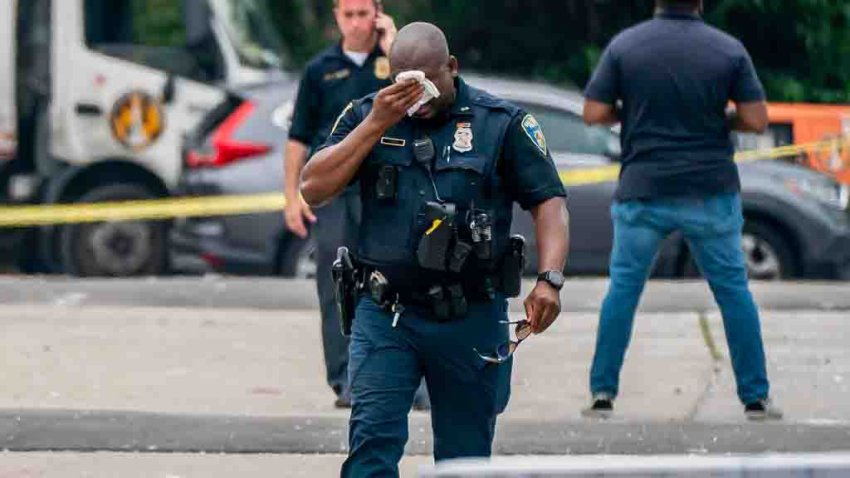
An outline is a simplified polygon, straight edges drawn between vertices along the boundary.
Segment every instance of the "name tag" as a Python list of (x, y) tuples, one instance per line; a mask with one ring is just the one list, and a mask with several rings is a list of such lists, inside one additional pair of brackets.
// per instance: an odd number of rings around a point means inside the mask
[(389, 137), (381, 137), (380, 143), (383, 145), (395, 147), (403, 147), (407, 144), (405, 139), (401, 139)]
[(343, 79), (349, 77), (351, 73), (350, 69), (345, 69), (325, 74), (322, 81), (329, 81)]

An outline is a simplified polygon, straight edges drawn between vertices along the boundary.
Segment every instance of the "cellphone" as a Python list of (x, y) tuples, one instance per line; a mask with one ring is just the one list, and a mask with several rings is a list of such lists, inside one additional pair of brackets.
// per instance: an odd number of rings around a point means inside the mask
[(375, 20), (376, 26), (376, 30), (379, 36), (382, 36), (385, 32), (385, 30), (377, 27), (377, 24), (378, 16), (384, 13), (383, 3), (382, 0), (375, 0), (376, 10), (376, 16)]

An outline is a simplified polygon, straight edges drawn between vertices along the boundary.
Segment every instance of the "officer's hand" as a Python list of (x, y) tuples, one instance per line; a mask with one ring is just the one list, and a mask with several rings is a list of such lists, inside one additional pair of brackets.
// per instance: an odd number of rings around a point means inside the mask
[(389, 55), (391, 45), (395, 39), (397, 31), (393, 18), (382, 12), (379, 12), (375, 22), (375, 27), (379, 35), (379, 46), (385, 55)]
[(304, 219), (307, 219), (311, 224), (317, 221), (316, 217), (313, 213), (309, 205), (299, 196), (298, 200), (287, 202), (284, 209), (285, 222), (288, 229), (297, 236), (302, 239), (306, 239), (308, 232)]
[(368, 118), (383, 130), (389, 129), (403, 119), (406, 114), (408, 109), (415, 105), (418, 100), (424, 95), (424, 88), (420, 83), (412, 79), (401, 82), (395, 83), (379, 91), (373, 102), (373, 106)]
[(559, 292), (546, 282), (540, 281), (524, 301), (524, 305), (527, 317), (535, 334), (539, 334), (548, 329), (557, 318), (561, 310), (560, 297)]

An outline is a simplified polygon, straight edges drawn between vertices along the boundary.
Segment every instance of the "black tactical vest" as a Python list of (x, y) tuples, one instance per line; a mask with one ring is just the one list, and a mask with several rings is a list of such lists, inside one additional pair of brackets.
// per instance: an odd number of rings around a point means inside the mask
[[(460, 275), (478, 274), (496, 268), (508, 242), (511, 226), (513, 204), (503, 187), (499, 164), (506, 132), (512, 118), (520, 112), (518, 108), (483, 91), (469, 87), (462, 80), (458, 80), (457, 99), (447, 120), (438, 125), (427, 125), (413, 119), (407, 118), (385, 133), (362, 165), (359, 175), (363, 206), (363, 215), (359, 238), (359, 258), (364, 263), (382, 269), (393, 284), (451, 280), (452, 273), (424, 270), (417, 260), (417, 248), (423, 235), (435, 226), (424, 211), (429, 201), (456, 205), (455, 226), (458, 240), (471, 243), (470, 211), (485, 211), (492, 220), (492, 246), (489, 260), (482, 260), (472, 253)], [(434, 153), (429, 165), (423, 164), (415, 154), (414, 143), (425, 140), (432, 141)], [(373, 95), (359, 104), (361, 118), (366, 117), (372, 106)]]

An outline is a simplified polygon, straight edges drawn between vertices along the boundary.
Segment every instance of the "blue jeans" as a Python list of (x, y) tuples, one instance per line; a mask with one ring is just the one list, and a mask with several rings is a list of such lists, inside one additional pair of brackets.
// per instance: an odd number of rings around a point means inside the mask
[(349, 455), (342, 468), (341, 477), (398, 477), (398, 467), (408, 436), (408, 416), (417, 387), (424, 376), (430, 394), (432, 426), (434, 437), (434, 456), (437, 461), (465, 457), (486, 457), (490, 455), (497, 417), (505, 408), (509, 398), (512, 360), (500, 365), (487, 364), (473, 349), (488, 353), (509, 339), (508, 327), (500, 322), (507, 319), (507, 302), (503, 297), (491, 301), (470, 303), (467, 316), (459, 320), (440, 323), (429, 317), (430, 312), (415, 306), (406, 308), (396, 327), (392, 327), (392, 316), (377, 306), (371, 299), (363, 298), (358, 305), (352, 330), (349, 366), (352, 406), (349, 428)]
[(682, 232), (695, 261), (709, 284), (722, 315), (736, 381), (738, 397), (744, 404), (768, 397), (769, 389), (758, 311), (748, 287), (746, 266), (741, 246), (741, 232), (743, 221), (740, 197), (736, 194), (725, 194), (703, 198), (671, 198), (615, 203), (611, 209), (614, 226), (614, 241), (610, 265), (610, 286), (602, 307), (595, 354), (590, 375), (591, 393), (604, 393), (616, 398), (623, 361), (631, 336), (635, 311), (662, 240), (675, 230)]

